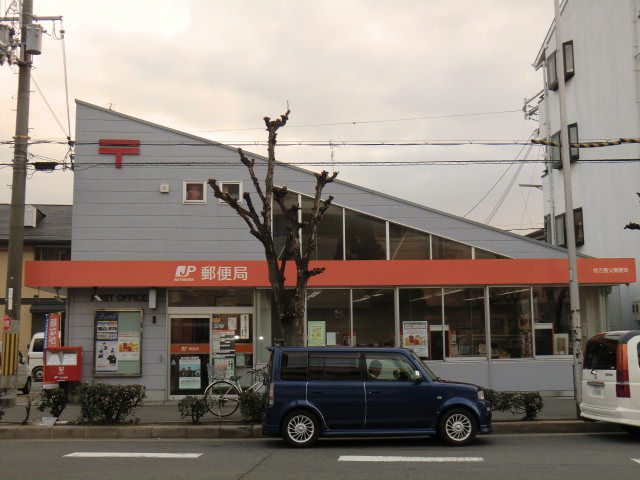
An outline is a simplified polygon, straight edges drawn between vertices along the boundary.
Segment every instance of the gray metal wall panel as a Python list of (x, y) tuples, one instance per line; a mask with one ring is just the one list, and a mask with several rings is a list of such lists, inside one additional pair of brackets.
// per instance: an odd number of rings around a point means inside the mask
[(485, 387), (501, 391), (537, 391), (556, 392), (573, 390), (573, 368), (571, 359), (551, 359), (547, 360), (540, 358), (533, 361), (493, 361), (490, 366), (485, 360), (477, 362), (461, 361), (435, 362), (429, 363), (430, 368), (438, 375), (445, 379), (473, 383)]
[[(122, 384), (142, 384), (147, 388), (148, 400), (156, 400), (165, 399), (167, 371), (167, 344), (166, 303), (164, 291), (159, 288), (157, 300), (158, 307), (155, 312), (150, 311), (147, 303), (131, 303), (91, 302), (92, 289), (73, 289), (69, 292), (70, 306), (69, 316), (73, 321), (68, 322), (66, 344), (72, 346), (83, 346), (83, 381), (90, 382), (94, 380), (93, 373), (95, 349), (95, 309), (104, 309), (139, 308), (144, 310), (142, 340), (141, 345), (142, 377), (99, 377), (99, 381), (107, 383)], [(101, 289), (99, 293), (146, 293), (146, 290), (129, 289), (125, 291)], [(153, 320), (154, 314), (156, 318), (155, 324)]]
[[(119, 260), (132, 259), (184, 260), (189, 259), (214, 260), (263, 258), (262, 248), (248, 233), (246, 224), (226, 205), (221, 205), (209, 189), (207, 205), (182, 205), (183, 180), (204, 181), (211, 177), (224, 181), (241, 181), (245, 191), (251, 193), (257, 209), (259, 204), (246, 168), (240, 163), (235, 149), (86, 104), (77, 102), (77, 146), (74, 198), (72, 260)], [(566, 256), (563, 250), (522, 237), (504, 232), (344, 182), (337, 181), (327, 186), (325, 193), (334, 196), (334, 203), (478, 247), (516, 258), (556, 258)], [(123, 168), (116, 170), (114, 155), (98, 155), (98, 138), (139, 139), (142, 143), (139, 156), (125, 155)], [(315, 186), (313, 173), (280, 164), (275, 173), (275, 183), (306, 194), (312, 194)], [(145, 162), (181, 161), (200, 164), (195, 166), (143, 166)], [(164, 194), (159, 192), (160, 184), (169, 184), (170, 193)], [(264, 178), (263, 166), (256, 165), (258, 178)], [(153, 142), (172, 143), (180, 145), (148, 145)], [(201, 165), (206, 162), (220, 162), (221, 166)]]

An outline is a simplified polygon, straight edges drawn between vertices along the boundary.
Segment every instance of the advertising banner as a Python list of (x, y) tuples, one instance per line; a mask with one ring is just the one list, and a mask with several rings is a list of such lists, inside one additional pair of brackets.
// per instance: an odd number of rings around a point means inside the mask
[(428, 357), (428, 325), (426, 321), (407, 321), (403, 322), (403, 347), (413, 350), (418, 356), (424, 358)]

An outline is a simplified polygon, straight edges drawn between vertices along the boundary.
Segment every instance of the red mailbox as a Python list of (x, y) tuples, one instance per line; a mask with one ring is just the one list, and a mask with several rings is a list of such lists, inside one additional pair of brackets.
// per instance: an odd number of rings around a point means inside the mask
[(44, 378), (49, 381), (60, 382), (66, 382), (81, 381), (82, 377), (82, 347), (48, 347), (45, 352), (44, 367)]

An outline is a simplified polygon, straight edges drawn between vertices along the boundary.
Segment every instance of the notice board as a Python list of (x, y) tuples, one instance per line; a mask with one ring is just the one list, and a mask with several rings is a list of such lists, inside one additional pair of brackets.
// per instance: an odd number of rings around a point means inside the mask
[(95, 333), (94, 376), (141, 376), (141, 340), (143, 311), (138, 309), (123, 309), (121, 310), (96, 310), (95, 315)]

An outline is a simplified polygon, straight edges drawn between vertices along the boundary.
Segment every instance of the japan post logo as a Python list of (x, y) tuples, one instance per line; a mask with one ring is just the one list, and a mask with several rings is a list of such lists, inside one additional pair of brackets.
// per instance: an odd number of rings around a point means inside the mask
[(189, 277), (193, 272), (194, 274), (196, 270), (196, 266), (190, 265), (181, 265), (176, 268), (176, 270), (175, 275), (176, 279), (183, 279)]

